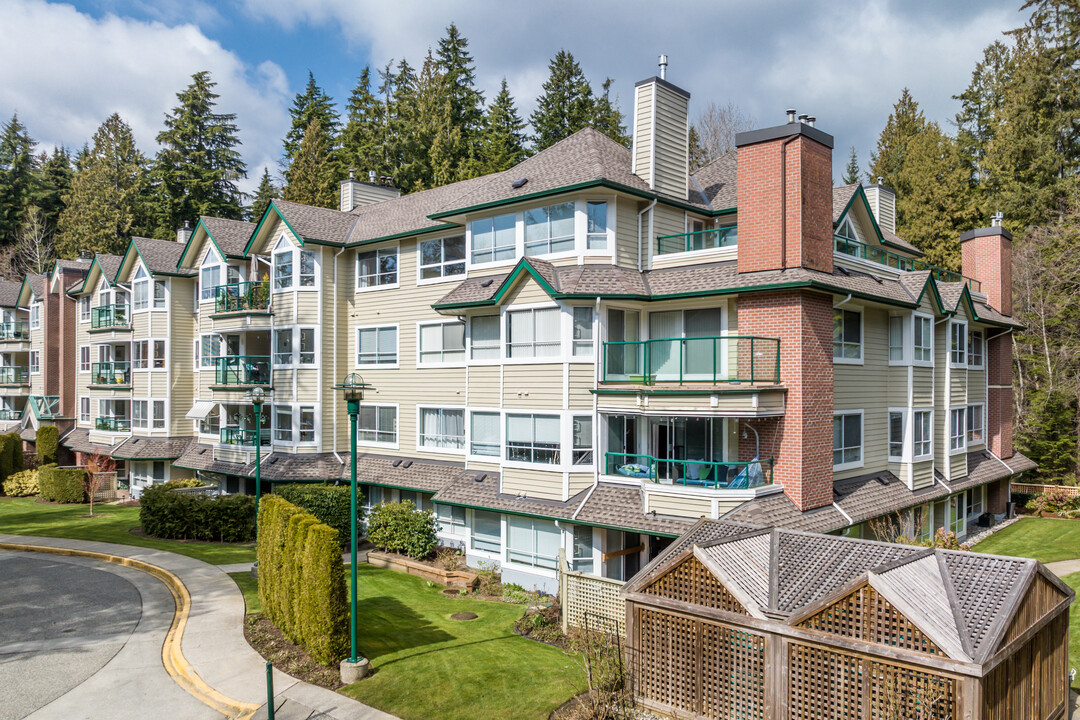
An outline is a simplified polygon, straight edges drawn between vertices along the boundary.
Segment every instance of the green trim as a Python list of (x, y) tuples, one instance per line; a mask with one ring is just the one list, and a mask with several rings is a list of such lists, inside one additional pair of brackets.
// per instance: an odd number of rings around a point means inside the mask
[(403, 232), (336, 246), (338, 247), (353, 248), (371, 244), (417, 236), (457, 229), (463, 229), (463, 226), (451, 223), (444, 223), (446, 224), (431, 228)]
[[(906, 253), (911, 253), (911, 249), (888, 241), (884, 238), (879, 225), (866, 197), (863, 189), (860, 183), (847, 204), (834, 223), (834, 227), (837, 227), (842, 219), (846, 216), (854, 202), (856, 197), (861, 197), (865, 209), (870, 220), (876, 236), (881, 245), (894, 248), (902, 251)], [(925, 255), (920, 251), (919, 255)]]
[[(212, 319), (224, 319), (240, 317), (273, 317), (273, 312), (260, 310), (252, 310), (250, 311), (236, 311), (224, 313), (216, 313), (209, 316)], [(247, 330), (253, 328), (241, 328), (239, 329)], [(228, 332), (227, 329), (222, 332)]]
[(200, 217), (193, 231), (186, 242), (181, 256), (177, 264), (178, 271), (186, 258), (188, 252), (191, 248), (200, 227), (202, 227), (205, 233), (223, 260), (227, 259), (229, 256), (224, 253), (218, 245), (207, 227)]
[(243, 254), (244, 257), (248, 256), (251, 251), (252, 246), (260, 231), (264, 223), (269, 216), (271, 210), (273, 210), (294, 236), (298, 239), (302, 248), (305, 243), (305, 238), (293, 228), (280, 209), (276, 205), (272, 199), (262, 218), (257, 225), (244, 249)]
[(590, 389), (591, 393), (599, 395), (660, 395), (683, 396), (707, 396), (716, 394), (731, 395), (738, 395), (759, 394), (763, 392), (787, 392), (788, 388), (782, 385), (769, 385), (764, 387), (725, 389), (719, 385), (717, 389), (700, 390), (655, 389), (633, 385), (626, 385), (625, 387), (613, 388), (602, 388)]
[(539, 273), (531, 264), (528, 259), (523, 257), (512, 272), (501, 284), (492, 299), (492, 303), (499, 304), (512, 285), (525, 269), (549, 296), (556, 298), (559, 294)]
[(133, 332), (133, 328), (129, 325), (127, 326), (113, 326), (109, 327), (88, 329), (86, 334), (99, 334), (109, 332), (122, 332), (129, 333)]
[[(641, 533), (654, 536), (676, 538), (681, 537), (682, 533), (678, 534), (649, 530), (627, 526), (617, 526), (579, 520), (564, 517), (519, 511), (494, 508), (486, 506), (449, 501), (442, 501), (433, 499), (433, 503), (443, 505), (488, 511), (506, 515), (546, 520), (552, 520), (579, 525), (583, 525), (626, 532)], [(686, 522), (693, 522), (688, 518)]]

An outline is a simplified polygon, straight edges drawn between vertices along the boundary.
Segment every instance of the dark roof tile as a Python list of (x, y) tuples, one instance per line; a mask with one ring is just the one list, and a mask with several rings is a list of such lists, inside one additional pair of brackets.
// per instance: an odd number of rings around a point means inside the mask
[(242, 257), (246, 246), (257, 226), (253, 223), (248, 222), (208, 216), (201, 216), (200, 220), (206, 228), (221, 251), (231, 257)]
[(149, 238), (133, 237), (132, 241), (144, 263), (151, 274), (186, 275), (195, 275), (195, 270), (178, 270), (177, 266), (185, 246), (173, 240), (160, 240)]
[(290, 227), (304, 239), (342, 246), (347, 240), (351, 229), (357, 220), (353, 214), (331, 209), (316, 207), (275, 199), (273, 203)]

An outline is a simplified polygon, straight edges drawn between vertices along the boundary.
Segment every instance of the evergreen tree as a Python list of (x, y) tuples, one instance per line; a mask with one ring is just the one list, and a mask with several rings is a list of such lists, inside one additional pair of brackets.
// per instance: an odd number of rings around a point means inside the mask
[(284, 161), (286, 181), (288, 182), (289, 167), (300, 151), (300, 144), (307, 135), (313, 120), (319, 119), (318, 127), (323, 135), (318, 142), (319, 146), (324, 145), (334, 152), (340, 127), (340, 118), (333, 105), (333, 99), (324, 92), (317, 84), (311, 71), (304, 91), (296, 95), (290, 113), (292, 119), (291, 126), (284, 140)]
[(54, 148), (51, 156), (43, 152), (38, 163), (38, 175), (31, 202), (40, 212), (45, 229), (50, 235), (55, 234), (60, 215), (64, 207), (63, 196), (70, 192), (72, 178), (74, 173), (71, 157), (64, 147)]
[(700, 134), (694, 124), (690, 124), (688, 136), (689, 154), (689, 161), (690, 169), (692, 173), (707, 164), (710, 160), (708, 151), (702, 142)]
[(419, 80), (414, 68), (403, 58), (394, 71), (387, 67), (380, 92), (385, 93), (387, 98), (383, 148), (387, 166), (396, 186), (406, 192), (416, 188), (425, 174), (428, 148), (421, 146), (418, 141), (419, 133), (417, 128), (419, 93)]
[(478, 156), (481, 129), (483, 120), (483, 94), (475, 87), (475, 70), (472, 57), (468, 51), (468, 40), (460, 34), (455, 24), (451, 23), (446, 30), (446, 35), (439, 40), (435, 54), (436, 70), (442, 77), (439, 90), (447, 96), (449, 125), (444, 129), (445, 155), (452, 169), (452, 180), (466, 179), (475, 175), (478, 169), (474, 160)]
[(627, 133), (622, 113), (618, 108), (617, 101), (613, 103), (610, 97), (610, 87), (614, 82), (612, 78), (606, 78), (602, 85), (603, 93), (595, 99), (592, 120), (590, 124), (598, 130), (625, 147), (630, 147), (632, 139)]
[(370, 67), (366, 66), (361, 73), (350, 96), (347, 109), (347, 121), (341, 136), (341, 144), (339, 155), (344, 177), (350, 168), (363, 175), (372, 170), (378, 175), (389, 174), (389, 169), (383, 161), (381, 149), (384, 131), (383, 116), (383, 104), (372, 94)]
[(279, 190), (274, 184), (269, 174), (268, 169), (264, 168), (264, 172), (254, 196), (252, 204), (248, 211), (248, 219), (253, 222), (257, 222), (261, 219), (272, 200), (280, 196)]
[(855, 145), (850, 147), (850, 153), (848, 162), (845, 168), (844, 175), (841, 181), (847, 185), (860, 183), (860, 173)]
[(525, 124), (521, 119), (505, 78), (501, 82), (500, 90), (485, 113), (480, 142), (480, 174), (500, 172), (509, 168), (522, 161), (527, 155), (526, 145)]
[(590, 84), (572, 54), (561, 49), (549, 63), (549, 76), (543, 85), (543, 92), (537, 99), (537, 108), (529, 118), (533, 129), (534, 151), (542, 150), (587, 126), (595, 119), (595, 102)]
[(214, 113), (218, 96), (213, 90), (216, 85), (206, 70), (193, 74), (191, 84), (177, 95), (180, 104), (165, 117), (165, 129), (156, 137), (161, 149), (157, 155), (153, 170), (158, 196), (156, 203), (158, 214), (157, 234), (161, 237), (173, 237), (177, 228), (201, 215), (238, 219), (243, 215), (242, 194), (237, 185), (238, 180), (247, 176), (246, 165), (237, 149), (240, 144), (234, 114)]
[(60, 216), (57, 240), (57, 252), (62, 257), (74, 257), (83, 249), (107, 253), (119, 253), (124, 250), (132, 234), (144, 232), (147, 222), (147, 201), (144, 195), (147, 184), (146, 159), (137, 148), (131, 129), (118, 114), (114, 114), (94, 133), (91, 150), (81, 159), (78, 172), (73, 177), (70, 192), (62, 198), (65, 206)]
[(35, 142), (30, 136), (25, 126), (15, 113), (9, 121), (0, 126), (0, 244), (9, 245), (15, 241), (25, 220), (35, 183), (36, 160), (34, 156)]
[(315, 117), (311, 122), (300, 143), (298, 151), (290, 169), (289, 180), (282, 193), (283, 199), (298, 203), (327, 208), (336, 208), (339, 200), (335, 165), (328, 139), (319, 119)]
[(455, 180), (469, 156), (464, 144), (462, 127), (454, 122), (453, 105), (448, 76), (439, 70), (439, 63), (429, 51), (415, 84), (414, 100), (408, 107), (410, 120), (408, 126), (410, 152), (403, 159), (398, 171), (406, 183), (404, 187), (412, 192), (448, 184)]
[[(898, 197), (903, 197), (907, 189), (899, 176), (905, 164), (910, 141), (925, 129), (927, 122), (923, 113), (907, 88), (904, 88), (878, 140), (876, 150), (871, 159), (870, 169), (872, 178), (882, 178), (881, 182), (897, 192)], [(897, 226), (902, 225), (898, 207)]]

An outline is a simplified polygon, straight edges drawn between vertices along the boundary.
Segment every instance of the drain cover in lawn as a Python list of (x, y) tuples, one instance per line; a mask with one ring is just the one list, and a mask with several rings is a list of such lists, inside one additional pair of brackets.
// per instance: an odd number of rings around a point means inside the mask
[(478, 615), (474, 613), (470, 612), (459, 612), (451, 615), (450, 618), (451, 620), (460, 621), (465, 621), (470, 620), (477, 619)]

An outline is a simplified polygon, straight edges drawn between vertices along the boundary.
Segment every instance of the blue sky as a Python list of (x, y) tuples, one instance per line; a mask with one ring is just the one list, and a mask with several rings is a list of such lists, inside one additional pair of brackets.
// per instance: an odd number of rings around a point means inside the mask
[(761, 127), (781, 123), (786, 106), (817, 116), (819, 127), (836, 136), (835, 166), (838, 172), (853, 144), (865, 168), (878, 133), (902, 87), (909, 86), (929, 117), (947, 126), (959, 107), (951, 96), (963, 90), (985, 46), (1022, 21), (1018, 0), (864, 0), (855, 3), (830, 0), (684, 0), (675, 4), (630, 0), (560, 0), (525, 4), (494, 0), (370, 2), (363, 0), (85, 0), (63, 3), (40, 0), (0, 1), (0, 119), (16, 111), (43, 145), (80, 146), (109, 114), (117, 110), (133, 126), (142, 151), (152, 155), (162, 119), (194, 71), (209, 69), (219, 84), (221, 110), (236, 112), (253, 187), (264, 165), (275, 173), (292, 98), (305, 84), (308, 70), (336, 101), (343, 103), (365, 63), (378, 67), (404, 56), (417, 66), (453, 20), (470, 42), (481, 89), (491, 98), (505, 76), (524, 116), (533, 110), (551, 56), (562, 47), (575, 54), (595, 87), (611, 76), (624, 113), (630, 109), (633, 82), (655, 74), (658, 53), (670, 55), (669, 79), (692, 93), (692, 114), (708, 101), (735, 103)]

